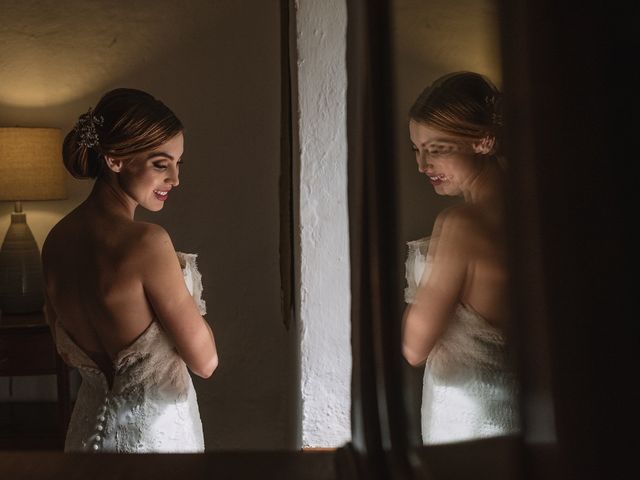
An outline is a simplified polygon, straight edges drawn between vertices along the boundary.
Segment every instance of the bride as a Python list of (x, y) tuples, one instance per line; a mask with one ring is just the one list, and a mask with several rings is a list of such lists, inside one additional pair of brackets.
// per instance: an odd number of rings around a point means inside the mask
[(205, 312), (200, 296), (202, 288), (194, 254), (176, 253), (168, 233), (159, 225), (133, 220), (137, 206), (158, 212), (179, 184), (179, 172), (183, 150), (183, 126), (174, 113), (161, 102), (145, 92), (131, 89), (116, 89), (105, 94), (95, 108), (80, 116), (78, 122), (65, 138), (63, 152), (64, 165), (76, 178), (95, 178), (95, 183), (88, 198), (59, 222), (47, 236), (42, 251), (45, 280), (45, 312), (59, 352), (65, 362), (79, 370), (82, 380), (66, 436), (65, 451), (152, 452), (200, 452), (204, 450), (203, 433), (195, 391), (188, 370), (203, 378), (209, 378), (217, 367), (218, 359), (212, 330), (202, 316)]
[(505, 331), (508, 325), (507, 273), (503, 197), (504, 170), (501, 163), (499, 139), (500, 127), (499, 92), (485, 77), (471, 72), (461, 72), (445, 76), (423, 91), (410, 110), (409, 132), (418, 167), (439, 195), (462, 196), (465, 201), (438, 214), (431, 237), (408, 243), (406, 307), (403, 323), (403, 355), (414, 367), (425, 363), (422, 404), (422, 440), (426, 445), (517, 433), (519, 428), (516, 381), (506, 358)]

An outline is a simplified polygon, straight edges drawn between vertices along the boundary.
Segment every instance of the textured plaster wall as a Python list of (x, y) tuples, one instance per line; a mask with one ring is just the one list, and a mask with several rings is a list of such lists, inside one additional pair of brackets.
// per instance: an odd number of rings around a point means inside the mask
[[(463, 70), (475, 71), (488, 76), (500, 87), (501, 79), (497, 6), (495, 0), (392, 0), (393, 19), (392, 34), (394, 51), (395, 111), (395, 160), (398, 198), (397, 213), (398, 224), (397, 256), (400, 269), (397, 273), (398, 291), (401, 296), (404, 286), (404, 262), (407, 253), (406, 242), (430, 234), (437, 214), (443, 209), (461, 200), (453, 197), (441, 197), (435, 194), (432, 187), (423, 175), (418, 172), (408, 133), (408, 110), (422, 90), (437, 78), (448, 73)], [(422, 370), (407, 368), (406, 399), (414, 419), (410, 426), (412, 435), (419, 439)], [(399, 318), (403, 305), (399, 305)]]
[[(275, 0), (183, 0), (132, 0), (125, 2), (86, 0), (0, 1), (0, 126), (50, 126), (70, 130), (78, 115), (97, 102), (104, 91), (121, 85), (147, 90), (170, 105), (186, 125), (184, 162), (180, 185), (159, 214), (139, 212), (138, 219), (159, 223), (169, 231), (178, 250), (198, 252), (208, 310), (207, 320), (214, 329), (220, 353), (220, 366), (210, 380), (195, 379), (207, 448), (293, 448), (298, 447), (296, 415), (300, 395), (297, 380), (297, 332), (284, 329), (280, 313), (278, 176), (279, 172), (280, 98), (279, 2)], [(52, 226), (87, 196), (92, 182), (69, 179), (69, 200), (23, 203), (29, 222), (39, 246)], [(54, 383), (44, 380), (28, 385), (14, 379), (14, 398), (53, 398)], [(0, 202), (0, 238), (4, 237), (13, 205)], [(0, 385), (0, 396), (8, 396), (6, 378)]]
[(339, 447), (350, 439), (350, 377), (351, 371), (349, 254), (348, 249), (346, 103), (346, 4), (344, 0), (297, 0), (297, 39), (299, 168), (299, 317), (301, 345), (302, 444), (306, 447)]

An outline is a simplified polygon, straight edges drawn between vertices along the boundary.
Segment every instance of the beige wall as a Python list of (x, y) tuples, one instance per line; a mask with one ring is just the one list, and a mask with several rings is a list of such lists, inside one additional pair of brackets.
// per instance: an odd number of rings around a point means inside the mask
[[(138, 211), (137, 218), (161, 224), (169, 231), (178, 250), (199, 253), (208, 310), (207, 319), (215, 331), (220, 353), (220, 367), (210, 380), (195, 379), (208, 449), (259, 448), (295, 448), (299, 434), (296, 418), (298, 403), (295, 329), (287, 333), (280, 318), (278, 245), (279, 223), (278, 199), (280, 95), (279, 4), (278, 0), (156, 1), (108, 2), (93, 0), (60, 0), (17, 2), (0, 0), (0, 126), (43, 126), (70, 129), (78, 115), (97, 102), (102, 92), (121, 85), (147, 90), (167, 103), (186, 124), (184, 161), (179, 188), (159, 214)], [(87, 195), (92, 182), (69, 179), (70, 198), (62, 202), (24, 202), (29, 224), (40, 246), (51, 227)], [(0, 239), (5, 236), (12, 204), (0, 203)]]
[(499, 86), (501, 82), (500, 61), (498, 46), (497, 10), (494, 0), (462, 0), (454, 2), (446, 0), (393, 0), (393, 21), (395, 104), (396, 165), (400, 192), (399, 213), (401, 240), (408, 241), (429, 234), (437, 213), (450, 202), (436, 195), (432, 188), (418, 172), (408, 136), (407, 116), (409, 108), (424, 88), (440, 76), (455, 71), (468, 70), (487, 75)]
[[(429, 235), (438, 212), (460, 199), (438, 197), (424, 176), (418, 172), (414, 154), (411, 150), (408, 132), (408, 110), (422, 90), (440, 76), (455, 71), (468, 70), (487, 75), (499, 87), (501, 83), (497, 9), (494, 0), (392, 0), (393, 23), (392, 32), (394, 63), (395, 101), (395, 158), (398, 198), (398, 245), (397, 254), (399, 269), (397, 274), (399, 295), (405, 286), (404, 273), (404, 262), (407, 252), (405, 242)], [(417, 369), (408, 370), (407, 397), (415, 419), (412, 427), (419, 428), (419, 410), (422, 372)]]

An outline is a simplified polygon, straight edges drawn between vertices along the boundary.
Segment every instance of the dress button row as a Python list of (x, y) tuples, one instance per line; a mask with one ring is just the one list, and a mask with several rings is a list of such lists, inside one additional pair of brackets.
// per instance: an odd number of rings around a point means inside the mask
[[(101, 424), (106, 421), (105, 414), (107, 408), (108, 398), (105, 398), (104, 402), (99, 408), (97, 419), (98, 423), (96, 424), (95, 428), (97, 432), (101, 432), (104, 430), (104, 426)], [(100, 442), (102, 439), (101, 435), (97, 434), (94, 437), (94, 442), (91, 448), (94, 452), (100, 450)]]

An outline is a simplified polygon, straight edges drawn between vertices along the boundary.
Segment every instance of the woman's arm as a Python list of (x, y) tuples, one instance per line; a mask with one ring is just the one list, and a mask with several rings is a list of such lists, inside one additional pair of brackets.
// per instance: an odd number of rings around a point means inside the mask
[(410, 364), (416, 366), (424, 363), (437, 341), (446, 329), (448, 321), (461, 297), (467, 273), (468, 261), (468, 243), (465, 236), (469, 234), (467, 222), (461, 210), (454, 208), (441, 213), (437, 219), (429, 245), (427, 260), (429, 264), (417, 290), (414, 303), (408, 305), (404, 312), (402, 329), (403, 355)]
[(148, 299), (165, 331), (173, 341), (179, 354), (193, 373), (204, 378), (210, 377), (218, 364), (218, 357), (213, 333), (207, 322), (200, 314), (193, 298), (187, 289), (181, 267), (169, 235), (163, 228), (157, 225), (149, 224), (141, 244), (141, 252), (144, 257), (143, 266), (143, 286)]

